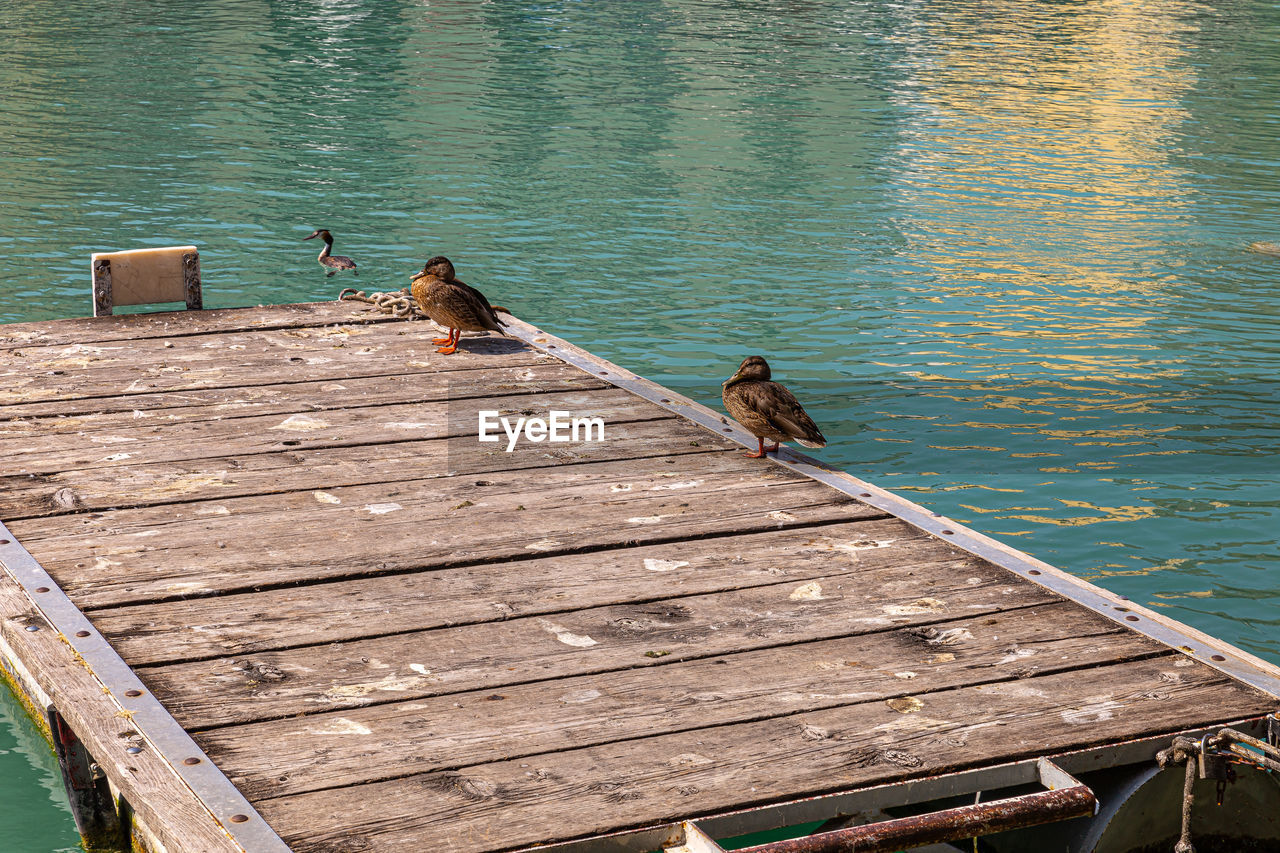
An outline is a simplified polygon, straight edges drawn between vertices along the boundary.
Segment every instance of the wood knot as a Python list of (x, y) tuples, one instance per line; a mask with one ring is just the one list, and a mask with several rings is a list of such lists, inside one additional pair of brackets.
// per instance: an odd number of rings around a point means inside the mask
[(64, 487), (56, 491), (52, 497), (52, 503), (57, 507), (65, 509), (76, 509), (82, 502), (78, 495), (70, 488)]
[(243, 660), (234, 662), (233, 668), (243, 673), (253, 681), (262, 682), (277, 682), (285, 680), (288, 676), (285, 672), (275, 665), (259, 661)]

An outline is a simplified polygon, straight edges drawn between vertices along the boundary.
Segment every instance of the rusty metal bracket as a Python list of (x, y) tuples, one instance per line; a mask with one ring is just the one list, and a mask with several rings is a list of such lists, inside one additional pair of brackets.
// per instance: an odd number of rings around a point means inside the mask
[(199, 310), (203, 308), (200, 263), (198, 252), (183, 253), (182, 259), (184, 275), (184, 293), (187, 310)]
[[(984, 836), (1010, 830), (1096, 815), (1099, 803), (1092, 790), (1043, 757), (1037, 761), (1037, 777), (1046, 790), (912, 816), (892, 819), (743, 848), (741, 853), (841, 853), (852, 850), (862, 853), (888, 853), (902, 849)], [(724, 850), (691, 821), (682, 824), (683, 837), (678, 843), (665, 848), (666, 853), (714, 853)]]
[(75, 823), (88, 849), (128, 851), (128, 837), (112, 796), (109, 783), (82, 742), (53, 705), (49, 705), (45, 711), (55, 751)]
[(110, 259), (95, 259), (92, 264), (93, 302), (93, 316), (110, 316), (113, 312), (112, 281)]

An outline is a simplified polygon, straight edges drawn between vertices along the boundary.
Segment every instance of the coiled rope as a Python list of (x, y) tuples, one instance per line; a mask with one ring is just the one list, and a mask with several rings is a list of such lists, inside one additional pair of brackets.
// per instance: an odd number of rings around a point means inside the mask
[(356, 301), (369, 304), (381, 312), (391, 314), (397, 317), (414, 319), (425, 318), (407, 289), (389, 292), (375, 292), (368, 295), (363, 291), (352, 288), (344, 288), (338, 296), (338, 301)]

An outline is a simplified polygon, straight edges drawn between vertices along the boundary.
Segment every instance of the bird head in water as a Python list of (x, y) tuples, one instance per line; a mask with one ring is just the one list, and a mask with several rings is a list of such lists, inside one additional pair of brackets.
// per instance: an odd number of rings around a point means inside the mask
[(318, 237), (328, 243), (332, 243), (332, 237), (329, 231), (324, 229), (317, 229), (307, 237), (303, 238), (304, 241)]
[(726, 388), (737, 382), (745, 380), (770, 381), (771, 377), (771, 371), (765, 359), (761, 356), (753, 355), (744, 359), (735, 373), (722, 384)]
[(445, 281), (452, 281), (455, 277), (455, 271), (453, 265), (446, 257), (441, 256), (437, 256), (430, 259), (425, 263), (422, 271), (413, 277), (415, 279), (430, 275), (435, 276)]

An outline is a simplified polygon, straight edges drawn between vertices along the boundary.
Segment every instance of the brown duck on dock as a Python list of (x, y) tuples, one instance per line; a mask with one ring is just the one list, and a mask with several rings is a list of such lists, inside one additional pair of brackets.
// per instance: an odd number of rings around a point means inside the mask
[(357, 277), (356, 264), (350, 257), (330, 254), (333, 243), (333, 238), (330, 232), (324, 229), (318, 229), (303, 240), (307, 240), (319, 237), (324, 241), (325, 246), (318, 256), (318, 262), (329, 270), (326, 277), (330, 277), (340, 270), (352, 270)]
[(410, 290), (418, 306), (430, 319), (449, 330), (448, 337), (433, 340), (434, 344), (443, 345), (437, 352), (452, 355), (456, 350), (462, 331), (495, 331), (505, 335), (504, 324), (497, 316), (496, 311), (480, 291), (456, 279), (453, 265), (446, 257), (436, 256), (427, 261), (422, 271), (414, 276)]
[[(722, 399), (728, 412), (757, 438), (759, 443), (757, 453), (745, 455), (749, 458), (761, 458), (768, 452), (777, 452), (780, 442), (794, 440), (807, 447), (824, 448), (827, 442), (818, 428), (793, 395), (784, 386), (771, 381), (771, 370), (762, 356), (750, 356), (743, 361), (734, 375), (723, 383)], [(766, 449), (764, 445), (765, 438), (774, 441), (773, 446)]]

